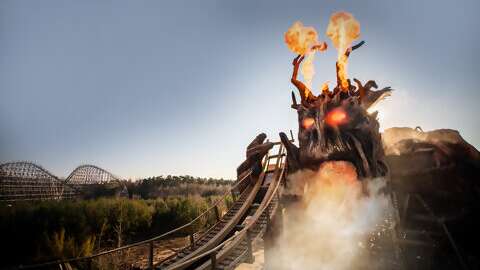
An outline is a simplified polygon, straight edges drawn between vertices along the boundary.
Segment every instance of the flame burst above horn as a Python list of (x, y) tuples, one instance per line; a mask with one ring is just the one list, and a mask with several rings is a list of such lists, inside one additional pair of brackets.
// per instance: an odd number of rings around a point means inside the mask
[(340, 86), (343, 91), (347, 91), (349, 87), (347, 72), (348, 52), (347, 50), (349, 49), (353, 41), (360, 36), (360, 23), (355, 19), (353, 15), (347, 12), (336, 12), (331, 16), (329, 24), (327, 28), (326, 34), (332, 41), (335, 47), (338, 51), (337, 68), (337, 75), (339, 80)]
[(298, 21), (291, 26), (285, 34), (285, 42), (290, 50), (295, 53), (302, 55), (307, 55), (304, 63), (302, 66), (300, 71), (305, 80), (305, 84), (310, 88), (315, 72), (313, 63), (314, 57), (314, 50), (322, 51), (326, 50), (327, 46), (325, 42), (320, 43), (318, 40), (318, 34), (314, 27), (310, 27), (304, 26), (302, 22)]

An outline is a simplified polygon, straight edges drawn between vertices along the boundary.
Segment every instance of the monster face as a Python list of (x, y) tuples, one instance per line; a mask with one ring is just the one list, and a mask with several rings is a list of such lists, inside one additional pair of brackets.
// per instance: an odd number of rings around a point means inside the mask
[(363, 87), (356, 79), (358, 87), (351, 86), (349, 91), (341, 91), (337, 89), (332, 93), (323, 93), (312, 100), (304, 100), (298, 105), (294, 97), (292, 108), (296, 109), (298, 115), (299, 131), (298, 135), (299, 149), (290, 142), (287, 148), (290, 162), (289, 166), (292, 171), (305, 168), (316, 170), (324, 161), (348, 161), (354, 165), (360, 178), (381, 176), (387, 174), (387, 169), (383, 162), (383, 152), (379, 130), (379, 124), (376, 118), (376, 113), (369, 114), (367, 110), (370, 106), (390, 93), (391, 89), (387, 88), (377, 91), (371, 91), (370, 87), (376, 87), (375, 82), (371, 81), (366, 84), (367, 88)]

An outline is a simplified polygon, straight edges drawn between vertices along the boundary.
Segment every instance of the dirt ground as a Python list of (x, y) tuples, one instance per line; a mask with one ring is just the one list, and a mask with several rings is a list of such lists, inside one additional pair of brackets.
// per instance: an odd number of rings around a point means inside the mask
[[(179, 250), (189, 244), (189, 237), (180, 237), (176, 238), (155, 242), (154, 247), (154, 265), (162, 261), (169, 256), (173, 255), (175, 252), (175, 250)], [(132, 263), (133, 268), (138, 269), (146, 269), (148, 266), (148, 246), (144, 246), (137, 249), (136, 252), (136, 256), (132, 256), (135, 258), (141, 258)]]
[(262, 270), (264, 267), (264, 252), (263, 247), (262, 249), (256, 250), (253, 254), (255, 258), (255, 260), (253, 264), (249, 264), (245, 263), (240, 264), (236, 269), (237, 270)]

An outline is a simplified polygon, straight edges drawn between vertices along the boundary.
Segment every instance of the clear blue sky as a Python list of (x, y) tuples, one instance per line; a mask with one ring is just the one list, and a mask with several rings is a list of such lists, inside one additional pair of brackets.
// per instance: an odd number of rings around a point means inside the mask
[[(191, 1), (4, 1), (0, 5), (0, 162), (11, 160), (32, 160), (63, 177), (80, 163), (92, 163), (125, 177), (178, 174), (232, 178), (244, 155), (244, 148), (255, 135), (265, 131), (272, 140), (278, 140), (278, 132), (296, 128), (296, 113), (289, 108), (291, 87), (289, 80), (293, 55), (283, 43), (283, 34), (294, 21), (299, 20), (318, 29), (321, 40), (326, 40), (325, 32), (330, 14), (340, 10), (350, 11), (360, 21), (366, 45), (351, 55), (349, 75), (364, 80), (375, 79), (380, 86), (391, 86), (397, 91), (379, 107), (382, 129), (394, 126), (421, 126), (425, 130), (437, 128), (455, 128), (475, 147), (480, 147), (480, 90), (477, 86), (480, 36), (479, 1)], [(334, 81), (336, 53), (332, 46), (327, 53), (316, 58), (316, 74), (314, 85), (317, 90), (324, 80)]]

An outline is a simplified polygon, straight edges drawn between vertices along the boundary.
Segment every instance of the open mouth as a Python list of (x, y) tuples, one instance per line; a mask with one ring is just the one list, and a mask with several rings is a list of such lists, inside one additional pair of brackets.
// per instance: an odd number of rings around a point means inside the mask
[(363, 178), (372, 176), (371, 167), (369, 163), (365, 149), (360, 140), (353, 134), (345, 134), (334, 136), (323, 136), (319, 135), (317, 130), (313, 130), (309, 132), (310, 138), (307, 139), (307, 143), (304, 147), (304, 151), (300, 151), (299, 160), (301, 164), (310, 169), (317, 169), (323, 162), (332, 161), (347, 161), (354, 165), (357, 171), (359, 177)]

